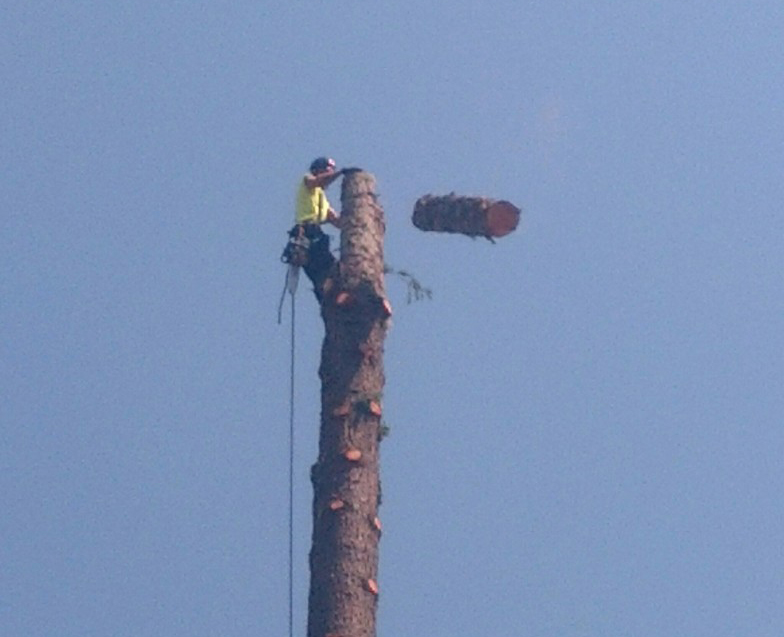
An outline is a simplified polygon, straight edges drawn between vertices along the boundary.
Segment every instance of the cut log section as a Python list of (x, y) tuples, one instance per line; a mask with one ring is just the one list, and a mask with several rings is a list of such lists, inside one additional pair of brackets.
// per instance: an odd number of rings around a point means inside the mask
[(424, 231), (431, 231), (463, 234), (467, 236), (502, 237), (517, 229), (521, 213), (520, 209), (507, 201), (490, 199), (481, 197), (468, 197), (451, 194), (446, 196), (424, 195), (416, 201), (412, 219), (415, 226)]

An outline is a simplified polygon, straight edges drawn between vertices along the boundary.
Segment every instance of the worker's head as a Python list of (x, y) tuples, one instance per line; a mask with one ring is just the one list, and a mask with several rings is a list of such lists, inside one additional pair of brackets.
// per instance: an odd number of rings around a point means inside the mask
[(313, 175), (317, 175), (324, 172), (333, 171), (336, 165), (334, 160), (330, 158), (326, 157), (319, 157), (312, 162), (310, 166), (310, 171)]

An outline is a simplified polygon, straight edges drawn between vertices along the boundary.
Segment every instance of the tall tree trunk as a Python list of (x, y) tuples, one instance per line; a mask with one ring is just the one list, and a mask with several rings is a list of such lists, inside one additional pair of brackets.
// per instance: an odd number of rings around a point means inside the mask
[(371, 174), (359, 170), (345, 175), (342, 186), (341, 258), (325, 282), (321, 310), (325, 331), (319, 374), (322, 382), (322, 408), (318, 459), (311, 469), (311, 479), (314, 487), (312, 548), (310, 555), (311, 580), (309, 598), (308, 637), (374, 637), (378, 592), (378, 545), (381, 527), (378, 516), (380, 500), (379, 453), (381, 398), (384, 384), (383, 361), (383, 343), (390, 313), (384, 290), (383, 257), (384, 218), (375, 193), (375, 180)]

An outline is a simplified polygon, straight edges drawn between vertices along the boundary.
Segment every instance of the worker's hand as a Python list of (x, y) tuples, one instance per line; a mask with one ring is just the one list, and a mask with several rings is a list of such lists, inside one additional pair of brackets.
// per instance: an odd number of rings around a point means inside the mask
[(330, 209), (327, 214), (327, 222), (331, 224), (337, 228), (341, 228), (341, 219), (334, 210)]

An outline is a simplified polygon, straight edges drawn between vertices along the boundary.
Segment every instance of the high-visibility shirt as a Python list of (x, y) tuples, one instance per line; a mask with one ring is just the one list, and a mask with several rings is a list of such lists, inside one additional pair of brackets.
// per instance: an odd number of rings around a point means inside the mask
[(330, 205), (322, 187), (308, 188), (303, 177), (299, 185), (296, 198), (296, 210), (295, 221), (297, 224), (308, 223), (320, 224), (326, 222)]

